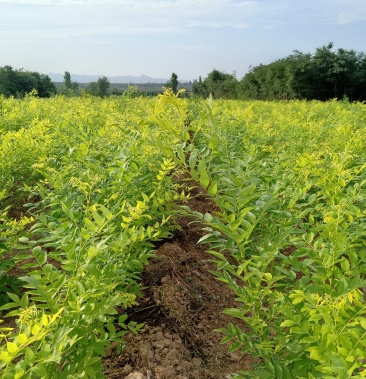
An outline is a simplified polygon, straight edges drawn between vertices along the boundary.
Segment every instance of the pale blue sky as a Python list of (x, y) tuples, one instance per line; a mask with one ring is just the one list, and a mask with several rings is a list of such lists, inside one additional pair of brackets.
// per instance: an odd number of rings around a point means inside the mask
[(154, 77), (169, 78), (174, 71), (180, 79), (191, 80), (206, 76), (213, 68), (229, 73), (236, 72), (239, 79), (248, 71), (249, 65), (265, 64), (291, 54), (295, 49), (313, 53), (316, 48), (334, 42), (336, 48), (352, 49), (366, 52), (366, 0), (197, 0), (0, 0), (0, 66), (10, 65), (17, 69), (22, 68), (47, 74), (68, 71), (75, 74), (100, 74), (109, 76), (145, 74)]

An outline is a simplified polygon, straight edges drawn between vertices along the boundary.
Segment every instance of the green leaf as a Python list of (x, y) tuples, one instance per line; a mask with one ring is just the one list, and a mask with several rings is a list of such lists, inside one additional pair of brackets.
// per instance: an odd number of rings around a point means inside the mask
[(14, 301), (15, 303), (20, 304), (21, 302), (21, 301), (18, 295), (11, 293), (7, 292), (8, 297)]
[[(220, 340), (220, 344), (225, 344), (234, 338), (236, 337), (234, 336), (228, 335), (226, 336)], [(226, 329), (217, 329), (219, 330), (215, 330), (222, 333), (226, 333)]]
[(314, 238), (314, 233), (311, 232), (307, 235), (306, 240), (309, 245), (312, 243), (312, 242)]
[(21, 250), (29, 249), (29, 246), (27, 245), (14, 244), (13, 247), (14, 249)]
[(283, 377), (283, 370), (280, 364), (276, 361), (273, 362), (275, 373), (275, 378), (278, 379), (282, 379)]
[(350, 261), (353, 264), (351, 265), (356, 265), (358, 260), (358, 255), (352, 248), (348, 253), (348, 257)]
[(286, 320), (280, 324), (280, 327), (290, 327), (296, 324), (295, 321), (291, 320)]
[(32, 363), (33, 357), (34, 359), (34, 354), (32, 350), (28, 347), (25, 350), (25, 360), (29, 362), (30, 363)]
[(218, 183), (217, 185), (217, 180), (213, 180), (210, 185), (207, 191), (208, 191), (208, 194), (213, 197), (217, 194), (217, 189)]
[(232, 343), (228, 349), (228, 351), (229, 353), (234, 351), (241, 347), (242, 343), (238, 341), (237, 341), (233, 343)]
[(197, 160), (197, 153), (194, 151), (190, 154), (189, 159), (189, 165), (191, 169), (195, 169), (196, 164)]
[(92, 211), (92, 214), (94, 219), (99, 226), (102, 226), (104, 223), (104, 219), (100, 216), (98, 212), (94, 211)]
[(341, 262), (341, 268), (343, 272), (348, 272), (350, 268), (350, 264), (348, 260), (346, 258), (342, 257)]
[(203, 188), (207, 188), (209, 184), (210, 180), (209, 176), (206, 169), (206, 163), (205, 159), (201, 159), (198, 164), (197, 168), (199, 175), (199, 179), (200, 183)]
[(46, 367), (45, 369), (45, 365), (41, 364), (38, 364), (38, 365), (31, 367), (31, 371), (38, 375), (40, 379), (41, 378), (45, 378), (48, 377)]
[(311, 194), (308, 198), (308, 203), (311, 204), (314, 202), (317, 196), (317, 194)]
[(203, 188), (207, 188), (210, 182), (210, 178), (205, 168), (201, 168), (201, 170), (199, 172), (199, 181), (201, 185)]
[(96, 230), (96, 226), (90, 219), (86, 218), (84, 218), (84, 223), (85, 221), (86, 228), (92, 232), (94, 232)]
[(212, 222), (213, 218), (211, 214), (209, 213), (205, 213), (203, 217), (205, 222), (209, 224)]
[(75, 220), (74, 215), (71, 211), (66, 205), (66, 204), (62, 202), (61, 205), (62, 211), (73, 221)]
[(275, 375), (275, 370), (274, 366), (270, 360), (266, 359), (265, 362), (266, 366), (268, 369), (272, 374), (273, 375)]
[(38, 260), (39, 265), (44, 265), (47, 261), (47, 253), (46, 251), (42, 251), (37, 257), (37, 262)]
[(309, 266), (314, 263), (314, 259), (304, 259), (302, 262), (303, 265), (305, 266)]
[(245, 319), (245, 317), (242, 312), (242, 311), (238, 310), (240, 309), (234, 308), (226, 308), (228, 309), (224, 309), (223, 313), (224, 313), (233, 317), (240, 319)]
[(26, 294), (24, 294), (21, 299), (20, 302), (20, 304), (23, 309), (27, 308), (28, 304), (28, 295)]
[(5, 304), (0, 307), (0, 310), (4, 310), (13, 308), (17, 308), (19, 307), (19, 303), (10, 302), (6, 304)]
[(113, 215), (105, 206), (101, 205), (100, 204), (100, 208), (103, 214), (107, 219), (109, 222), (113, 217)]

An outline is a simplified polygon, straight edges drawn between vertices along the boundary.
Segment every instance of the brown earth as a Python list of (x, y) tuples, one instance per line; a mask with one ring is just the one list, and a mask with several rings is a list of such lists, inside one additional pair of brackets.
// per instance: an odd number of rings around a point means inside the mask
[[(233, 318), (222, 313), (225, 308), (235, 307), (237, 303), (229, 289), (209, 272), (215, 269), (215, 265), (211, 262), (212, 256), (206, 252), (206, 246), (196, 244), (204, 234), (200, 224), (190, 217), (182, 217), (178, 220), (179, 228), (171, 240), (167, 241), (157, 249), (156, 256), (145, 269), (142, 276), (142, 286), (146, 288), (138, 305), (129, 310), (129, 320), (146, 323), (144, 333), (127, 335), (127, 343), (121, 352), (117, 345), (109, 351), (104, 361), (104, 373), (108, 379), (186, 379), (225, 378), (231, 373), (251, 368), (256, 360), (237, 351), (228, 354), (228, 345), (220, 344), (223, 335), (214, 329), (225, 327)], [(216, 205), (210, 201), (202, 190), (197, 187), (190, 193), (194, 195), (188, 203), (191, 209), (202, 213), (218, 211)]]
[[(109, 379), (217, 379), (226, 378), (229, 374), (251, 368), (256, 359), (236, 351), (228, 353), (228, 344), (220, 344), (223, 335), (215, 329), (227, 327), (229, 321), (237, 323), (239, 322), (221, 312), (226, 308), (231, 308), (238, 305), (232, 293), (223, 283), (218, 281), (210, 271), (215, 269), (215, 264), (211, 262), (212, 256), (206, 252), (207, 246), (196, 244), (203, 235), (202, 226), (192, 217), (185, 216), (177, 219), (178, 227), (171, 239), (161, 244), (157, 249), (156, 256), (145, 269), (142, 276), (143, 297), (138, 300), (138, 305), (128, 309), (129, 320), (145, 324), (144, 332), (137, 335), (132, 333), (126, 336), (126, 345), (122, 348), (117, 344), (107, 351), (107, 355), (103, 362), (105, 376)], [(220, 211), (198, 184), (189, 181), (191, 197), (187, 204), (192, 210), (202, 213)], [(16, 266), (7, 274), (16, 277), (20, 276), (18, 270), (22, 270)], [(26, 209), (17, 209), (11, 216), (17, 218), (24, 214)], [(14, 327), (12, 318), (7, 321), (8, 326)], [(244, 324), (240, 328), (245, 331)]]

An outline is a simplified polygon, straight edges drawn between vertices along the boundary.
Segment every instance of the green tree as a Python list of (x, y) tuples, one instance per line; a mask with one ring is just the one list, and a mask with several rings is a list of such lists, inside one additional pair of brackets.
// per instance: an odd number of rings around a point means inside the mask
[(352, 100), (363, 101), (366, 97), (365, 89), (366, 83), (366, 58), (364, 53), (358, 53), (352, 50), (338, 49), (338, 51), (333, 51), (333, 43), (317, 49), (314, 54), (305, 54), (295, 50), (292, 55), (265, 65), (261, 64), (250, 69), (240, 82), (239, 89), (239, 98), (268, 100), (281, 99), (306, 99), (327, 100), (333, 98), (341, 99), (346, 97)]
[(170, 81), (168, 83), (168, 88), (169, 86), (176, 95), (178, 88), (178, 76), (173, 72), (171, 76)]
[(207, 77), (202, 81), (202, 79), (200, 76), (198, 81), (194, 81), (192, 87), (192, 91), (194, 95), (197, 95), (203, 97), (207, 97), (210, 93), (214, 98), (235, 99), (239, 96), (238, 95), (239, 84), (236, 78), (235, 74), (229, 74), (221, 72), (217, 70), (213, 70), (213, 71), (209, 73)]
[(6, 96), (22, 97), (33, 90), (37, 91), (39, 97), (49, 97), (56, 92), (56, 88), (48, 76), (37, 72), (29, 72), (22, 69), (18, 70), (15, 70), (9, 65), (0, 68), (0, 92)]
[(106, 97), (108, 94), (108, 90), (110, 86), (110, 82), (108, 78), (104, 76), (98, 79), (97, 82), (90, 82), (87, 88), (87, 92), (94, 96)]
[(128, 85), (128, 89), (123, 92), (123, 96), (127, 97), (128, 98), (135, 98), (139, 96), (140, 96), (141, 93), (138, 90), (138, 89), (137, 85)]
[(192, 87), (192, 91), (193, 95), (199, 96), (204, 98), (208, 97), (209, 94), (205, 85), (200, 75), (198, 81), (196, 80), (193, 81)]
[(64, 85), (67, 92), (69, 92), (74, 93), (78, 91), (78, 88), (79, 86), (77, 82), (73, 82), (71, 79), (71, 74), (67, 71), (65, 71), (64, 76)]
[(43, 98), (47, 98), (52, 96), (52, 95), (57, 93), (57, 90), (55, 84), (53, 83), (48, 75), (41, 74), (37, 72), (32, 72), (31, 74), (36, 80), (36, 88), (38, 96)]
[(86, 90), (89, 93), (94, 96), (98, 96), (98, 87), (96, 82), (90, 82), (87, 87)]
[(104, 76), (100, 78), (97, 81), (98, 96), (104, 97), (107, 96), (110, 83), (109, 79), (106, 77)]

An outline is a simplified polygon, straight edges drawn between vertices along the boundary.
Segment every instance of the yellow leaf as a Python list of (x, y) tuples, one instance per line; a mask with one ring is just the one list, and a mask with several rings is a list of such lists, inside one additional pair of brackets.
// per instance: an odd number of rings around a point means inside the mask
[(51, 324), (55, 321), (57, 317), (61, 314), (64, 309), (65, 308), (61, 308), (55, 315), (53, 315), (50, 321)]
[(28, 338), (25, 334), (21, 333), (17, 336), (17, 341), (18, 339), (19, 343), (24, 344), (27, 342)]
[(24, 370), (19, 370), (21, 371), (17, 371), (15, 374), (14, 379), (18, 379), (22, 377), (24, 374), (25, 373)]
[(217, 180), (213, 180), (208, 189), (208, 192), (210, 196), (215, 196), (217, 192)]
[(12, 360), (12, 359), (9, 354), (8, 352), (4, 351), (3, 350), (0, 354), (0, 358), (3, 362), (8, 363)]
[(41, 329), (38, 325), (39, 324), (35, 324), (32, 329), (32, 331), (31, 331), (33, 335), (35, 335), (39, 333)]
[(96, 255), (96, 251), (94, 247), (95, 246), (90, 246), (87, 253), (89, 258), (91, 259)]
[(43, 326), (47, 326), (49, 323), (49, 321), (47, 315), (43, 314), (42, 317), (41, 321)]
[(207, 188), (210, 182), (210, 178), (207, 172), (203, 166), (200, 172), (199, 171), (200, 175), (199, 182), (203, 188)]
[(319, 346), (313, 346), (311, 347), (304, 350), (306, 350), (310, 352), (310, 358), (316, 360), (320, 362), (324, 362), (325, 360), (325, 358), (323, 354), (323, 349)]
[(364, 330), (365, 328), (366, 330), (366, 319), (365, 318), (361, 318), (360, 320), (360, 324)]
[(17, 345), (15, 343), (11, 342), (7, 342), (7, 350), (11, 353), (15, 353), (18, 349)]

